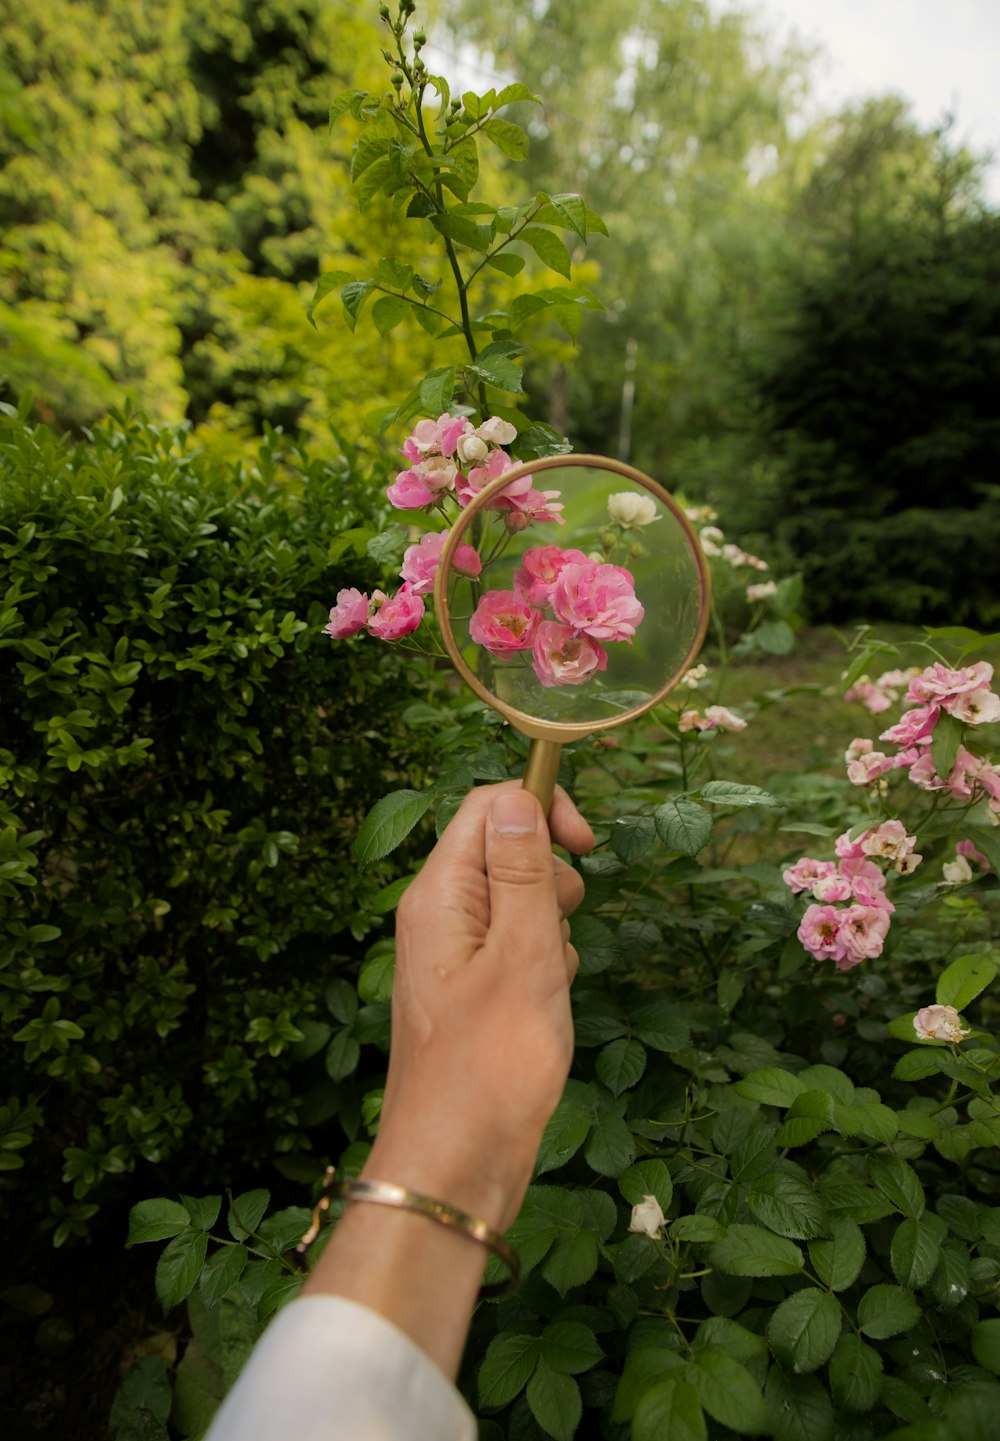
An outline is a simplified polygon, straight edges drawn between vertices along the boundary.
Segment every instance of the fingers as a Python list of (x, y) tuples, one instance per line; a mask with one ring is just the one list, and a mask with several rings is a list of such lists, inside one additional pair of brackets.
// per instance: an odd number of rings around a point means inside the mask
[(548, 834), (541, 808), (535, 797), (520, 787), (499, 787), (493, 792), (486, 826), (485, 850), (490, 906), (490, 939), (498, 946), (498, 952), (516, 963), (518, 958), (555, 956), (563, 953), (555, 873)]
[(559, 857), (553, 856), (553, 869), (555, 878), (557, 902), (560, 914), (563, 919), (573, 914), (584, 898), (585, 890), (583, 879), (570, 865)]
[(557, 785), (554, 794), (553, 801), (548, 820), (552, 840), (576, 854), (587, 852), (592, 848), (595, 842), (593, 831), (564, 790)]

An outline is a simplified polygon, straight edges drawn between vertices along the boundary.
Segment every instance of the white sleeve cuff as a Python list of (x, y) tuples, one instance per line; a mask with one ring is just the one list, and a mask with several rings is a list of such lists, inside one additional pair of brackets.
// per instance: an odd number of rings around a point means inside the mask
[(338, 1297), (313, 1294), (291, 1302), (268, 1327), (212, 1423), (204, 1441), (340, 1441), (475, 1441), (477, 1430), (475, 1419), (457, 1390), (417, 1344), (381, 1315), (355, 1302)]

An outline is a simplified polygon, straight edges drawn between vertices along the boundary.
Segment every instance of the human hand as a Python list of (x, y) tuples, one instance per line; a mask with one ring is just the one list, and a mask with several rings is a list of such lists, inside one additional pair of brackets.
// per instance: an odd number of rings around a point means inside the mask
[[(391, 1052), (381, 1126), (365, 1174), (397, 1182), (470, 1211), (503, 1230), (516, 1216), (530, 1177), (542, 1132), (562, 1093), (574, 1046), (568, 990), (579, 961), (569, 939), (568, 918), (583, 899), (583, 882), (571, 866), (552, 854), (548, 828), (537, 800), (515, 781), (470, 792), (401, 902), (397, 919), (397, 955)], [(557, 788), (550, 817), (552, 839), (576, 853), (591, 848), (594, 834), (564, 792)]]

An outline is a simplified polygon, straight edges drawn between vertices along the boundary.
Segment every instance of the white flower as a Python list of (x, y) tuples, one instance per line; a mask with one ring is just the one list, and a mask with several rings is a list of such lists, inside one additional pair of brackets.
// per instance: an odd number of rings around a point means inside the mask
[(659, 519), (656, 513), (656, 503), (653, 496), (640, 494), (636, 492), (619, 492), (608, 496), (607, 506), (610, 519), (626, 528), (633, 527), (637, 528), (646, 526)]
[(746, 588), (746, 599), (752, 603), (767, 600), (777, 594), (777, 586), (774, 580), (750, 585)]
[(482, 461), (489, 454), (489, 447), (488, 442), (474, 432), (470, 432), (461, 436), (457, 443), (456, 452), (461, 462), (465, 465)]
[(716, 545), (721, 545), (724, 540), (724, 534), (718, 527), (710, 526), (706, 526), (700, 532), (700, 537), (703, 547), (707, 544)]
[(475, 435), (490, 445), (498, 447), (504, 447), (510, 444), (517, 436), (516, 428), (510, 423), (494, 415), (476, 429)]
[(661, 1237), (667, 1220), (655, 1196), (646, 1194), (640, 1203), (633, 1207), (629, 1228), (630, 1232), (645, 1234), (657, 1240)]
[(962, 1028), (960, 1015), (954, 1007), (947, 1005), (932, 1005), (917, 1012), (913, 1022), (916, 1035), (923, 1040), (940, 1040), (956, 1044), (972, 1032)]
[(963, 856), (958, 856), (953, 860), (943, 865), (943, 875), (946, 882), (951, 885), (960, 885), (971, 881), (973, 877), (972, 869), (967, 859)]
[(693, 689), (697, 689), (700, 683), (707, 675), (707, 668), (703, 663), (689, 669), (681, 678), (681, 685)]
[(960, 694), (953, 702), (949, 702), (947, 708), (953, 716), (964, 723), (976, 725), (993, 723), (1000, 718), (1000, 698), (986, 686), (969, 693)]

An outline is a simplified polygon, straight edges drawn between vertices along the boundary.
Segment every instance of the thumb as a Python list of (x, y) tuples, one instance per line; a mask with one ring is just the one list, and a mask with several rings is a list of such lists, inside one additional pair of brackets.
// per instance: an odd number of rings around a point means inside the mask
[(562, 944), (550, 838), (539, 801), (527, 790), (511, 788), (498, 793), (490, 808), (486, 829), (485, 857), (490, 899), (490, 942), (499, 947), (505, 960), (514, 963), (527, 956), (537, 965), (549, 952), (561, 958)]

